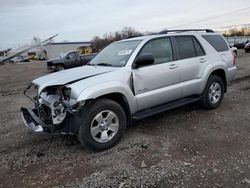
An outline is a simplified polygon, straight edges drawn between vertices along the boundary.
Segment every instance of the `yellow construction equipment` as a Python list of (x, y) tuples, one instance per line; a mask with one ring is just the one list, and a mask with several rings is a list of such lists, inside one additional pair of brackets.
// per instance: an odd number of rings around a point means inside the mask
[(81, 55), (90, 54), (99, 52), (98, 51), (98, 50), (92, 46), (88, 46), (84, 47), (81, 47), (77, 48), (78, 53)]

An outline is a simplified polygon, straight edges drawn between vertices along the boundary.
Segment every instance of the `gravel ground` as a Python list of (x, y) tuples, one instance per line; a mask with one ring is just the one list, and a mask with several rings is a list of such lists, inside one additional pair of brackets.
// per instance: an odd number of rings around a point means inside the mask
[(52, 136), (44, 134), (35, 135), (31, 133), (24, 127), (19, 114), (20, 107), (32, 105), (29, 100), (22, 93), (27, 84), (36, 77), (47, 74), (45, 62), (38, 62), (22, 64), (10, 64), (0, 65), (0, 187), (120, 187), (177, 187), (250, 187), (250, 99), (250, 55), (240, 51), (238, 57), (238, 74), (236, 80), (229, 86), (228, 91), (220, 108), (212, 111), (207, 111), (201, 108), (199, 104), (193, 104), (151, 117), (134, 123), (132, 127), (128, 128), (124, 137), (119, 144), (110, 150), (99, 153), (95, 153), (86, 149), (80, 145), (76, 138), (71, 136)]

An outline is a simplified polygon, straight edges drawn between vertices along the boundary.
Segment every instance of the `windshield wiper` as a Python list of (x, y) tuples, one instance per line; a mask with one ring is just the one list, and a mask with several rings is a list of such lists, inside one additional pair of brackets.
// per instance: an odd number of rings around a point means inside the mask
[(101, 66), (114, 66), (112, 64), (106, 63), (99, 63), (94, 65)]

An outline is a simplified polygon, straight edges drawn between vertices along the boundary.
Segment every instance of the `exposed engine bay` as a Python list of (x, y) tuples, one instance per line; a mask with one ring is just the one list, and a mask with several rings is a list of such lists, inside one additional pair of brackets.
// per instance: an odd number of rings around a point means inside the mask
[(71, 91), (71, 89), (66, 87), (67, 86), (51, 86), (44, 89), (38, 94), (38, 86), (32, 84), (25, 90), (24, 94), (30, 99), (34, 102), (34, 107), (33, 111), (45, 125), (53, 127), (53, 131), (56, 128), (62, 128), (63, 123), (65, 120), (68, 114), (73, 114), (79, 111), (80, 107), (84, 105), (84, 103), (82, 102), (78, 102), (74, 100), (70, 99)]

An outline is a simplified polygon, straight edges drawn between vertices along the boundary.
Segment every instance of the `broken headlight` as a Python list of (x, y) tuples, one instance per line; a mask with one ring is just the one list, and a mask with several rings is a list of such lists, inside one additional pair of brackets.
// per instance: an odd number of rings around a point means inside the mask
[(36, 101), (38, 94), (38, 86), (34, 84), (31, 83), (25, 90), (24, 93), (24, 95), (33, 101)]
[(63, 95), (66, 100), (69, 100), (71, 96), (71, 88), (66, 88), (66, 87), (62, 89), (62, 91)]

